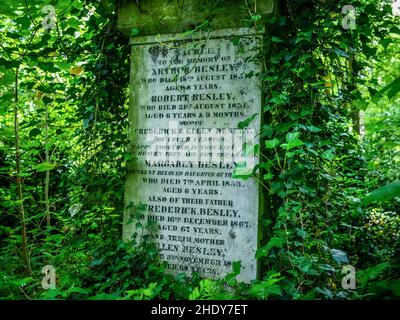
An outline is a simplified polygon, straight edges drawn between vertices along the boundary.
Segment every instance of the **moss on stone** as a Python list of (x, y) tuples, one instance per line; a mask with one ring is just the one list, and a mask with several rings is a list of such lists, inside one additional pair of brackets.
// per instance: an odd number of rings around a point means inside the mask
[[(245, 27), (250, 17), (249, 11), (246, 7), (244, 0), (217, 1), (203, 0), (174, 0), (170, 1), (160, 0), (141, 0), (139, 6), (136, 1), (127, 1), (120, 6), (118, 14), (118, 27), (121, 32), (128, 36), (173, 33), (181, 32), (192, 29), (196, 26), (208, 21), (212, 29), (217, 29), (237, 27)], [(256, 8), (258, 14), (262, 17), (271, 14), (274, 10), (274, 0), (257, 0), (252, 9)]]

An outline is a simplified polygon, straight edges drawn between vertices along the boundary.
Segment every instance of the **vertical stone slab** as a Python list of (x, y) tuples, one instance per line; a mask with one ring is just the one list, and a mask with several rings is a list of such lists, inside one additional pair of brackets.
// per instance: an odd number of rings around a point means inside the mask
[[(123, 237), (127, 239), (140, 236), (139, 227), (149, 221), (157, 221), (157, 227), (148, 235), (159, 246), (161, 258), (168, 262), (170, 272), (199, 273), (205, 277), (220, 278), (232, 271), (232, 262), (241, 261), (242, 269), (239, 279), (247, 282), (256, 278), (257, 269), (256, 258), (259, 207), (258, 186), (254, 179), (243, 180), (232, 177), (236, 165), (247, 173), (257, 164), (258, 160), (253, 151), (259, 140), (258, 136), (262, 103), (259, 76), (262, 68), (256, 56), (263, 36), (248, 28), (231, 28), (205, 33), (136, 37), (132, 39), (131, 94), (129, 118), (129, 138), (134, 159), (130, 165), (125, 192), (125, 207)], [(242, 129), (245, 119), (252, 119), (249, 126)], [(142, 204), (146, 204), (142, 211), (135, 209)], [(143, 213), (138, 221), (137, 211)]]

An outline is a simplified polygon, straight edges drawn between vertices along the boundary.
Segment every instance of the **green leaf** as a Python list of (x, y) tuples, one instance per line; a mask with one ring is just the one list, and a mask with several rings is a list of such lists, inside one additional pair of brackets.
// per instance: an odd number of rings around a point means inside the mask
[(249, 168), (246, 163), (239, 163), (237, 164), (236, 164), (232, 177), (234, 178), (246, 180), (250, 178), (253, 174), (255, 170), (255, 168)]
[(296, 44), (302, 41), (310, 42), (312, 38), (312, 31), (309, 31), (305, 32), (299, 32), (297, 35), (296, 42), (295, 42)]
[(334, 249), (330, 249), (331, 254), (333, 259), (334, 259), (336, 263), (340, 264), (344, 264), (349, 263), (349, 259), (348, 258), (346, 252), (342, 251), (343, 250)]
[(276, 43), (280, 43), (285, 42), (279, 38), (275, 36), (273, 36), (272, 38), (271, 36), (271, 41)]
[(31, 21), (27, 16), (24, 16), (20, 17), (16, 19), (15, 20), (16, 23), (20, 25), (21, 25), (22, 29), (28, 29), (30, 27)]
[(397, 95), (400, 91), (400, 77), (394, 80), (389, 84), (379, 91), (377, 95), (381, 95), (387, 92), (387, 95), (389, 99), (391, 99)]
[(47, 96), (44, 96), (42, 99), (44, 104), (51, 104), (53, 101), (53, 99)]
[(277, 283), (286, 278), (280, 277), (280, 273), (276, 273), (270, 272), (268, 274), (263, 281), (258, 281), (251, 285), (249, 292), (250, 295), (256, 297), (256, 298), (267, 299), (270, 295), (274, 295), (281, 296), (282, 294), (281, 287)]
[(38, 67), (45, 71), (53, 73), (59, 71), (59, 69), (51, 62), (47, 62), (39, 61), (38, 63)]
[(390, 286), (391, 288), (391, 289), (396, 296), (396, 297), (400, 297), (400, 280), (395, 280), (397, 281), (392, 282)]
[(241, 269), (241, 261), (236, 261), (232, 263), (232, 272), (227, 274), (225, 277), (225, 281), (230, 282), (236, 278), (240, 273)]
[(34, 279), (31, 277), (24, 277), (26, 278), (11, 280), (10, 282), (13, 286), (20, 287), (26, 286), (28, 284), (34, 282)]
[(263, 176), (263, 179), (267, 181), (270, 180), (274, 179), (273, 178), (273, 174), (270, 172), (269, 172)]
[(241, 261), (235, 261), (234, 263), (233, 261), (232, 267), (232, 271), (235, 275), (239, 275), (241, 270)]
[[(4, 67), (0, 65), (0, 83), (1, 87), (5, 87), (9, 85), (14, 83), (15, 79), (15, 76), (13, 72), (5, 67)], [(3, 100), (3, 97), (0, 99)]]
[(10, 61), (5, 59), (1, 57), (0, 58), (0, 67), (4, 66), (7, 70), (14, 68), (20, 67), (19, 66), (20, 63), (18, 61), (12, 60)]
[(13, 128), (9, 127), (4, 127), (6, 128), (0, 128), (0, 134), (1, 138), (10, 138), (14, 136), (14, 132)]
[(275, 247), (280, 248), (284, 245), (285, 241), (286, 240), (282, 237), (274, 237), (270, 239), (270, 240), (266, 245), (258, 249), (256, 253), (256, 257), (257, 259), (259, 258), (268, 256), (270, 249), (274, 248)]
[(321, 154), (321, 158), (328, 160), (332, 160), (334, 159), (334, 155), (332, 150), (330, 149), (328, 150), (327, 150)]
[(89, 297), (88, 300), (117, 300), (118, 298), (117, 296), (105, 293), (101, 293), (94, 296)]
[(195, 287), (192, 292), (191, 292), (189, 296), (189, 300), (198, 300), (200, 296), (200, 291), (198, 287)]
[(286, 140), (288, 143), (294, 141), (298, 139), (300, 134), (299, 132), (294, 132), (292, 133), (288, 133), (286, 136)]
[(29, 133), (29, 137), (32, 138), (40, 134), (42, 132), (37, 128), (33, 128)]
[(44, 299), (49, 300), (53, 300), (57, 298), (57, 296), (61, 294), (61, 290), (57, 288), (55, 289), (50, 289), (42, 293), (41, 297)]
[(73, 287), (67, 290), (69, 294), (70, 293), (75, 293), (88, 294), (89, 292), (89, 290), (83, 288), (77, 287)]
[(299, 132), (295, 132), (293, 133), (289, 133), (286, 135), (286, 139), (287, 143), (281, 145), (282, 148), (288, 150), (304, 145), (304, 142), (300, 139), (299, 138), (300, 133)]
[(265, 147), (268, 149), (272, 149), (279, 145), (279, 140), (275, 138), (271, 140), (266, 140), (265, 143)]
[(375, 279), (387, 269), (391, 266), (388, 262), (385, 262), (363, 270), (357, 272), (357, 278), (360, 283), (361, 286), (364, 286), (368, 281), (373, 280)]
[(135, 27), (131, 29), (131, 34), (129, 35), (134, 36), (140, 35), (139, 34), (139, 29)]
[(364, 205), (368, 205), (374, 202), (380, 202), (392, 200), (394, 198), (400, 196), (400, 179), (389, 184), (379, 188), (371, 192), (367, 197), (363, 199), (361, 204)]
[(256, 113), (254, 114), (243, 121), (241, 122), (239, 122), (238, 127), (239, 129), (243, 129), (249, 126), (252, 121), (256, 118), (258, 114)]
[(44, 162), (39, 164), (34, 168), (39, 172), (43, 172), (45, 171), (54, 169), (55, 165), (51, 163), (47, 162)]
[(323, 130), (315, 126), (311, 125), (310, 126), (306, 126), (306, 129), (311, 132), (320, 132)]

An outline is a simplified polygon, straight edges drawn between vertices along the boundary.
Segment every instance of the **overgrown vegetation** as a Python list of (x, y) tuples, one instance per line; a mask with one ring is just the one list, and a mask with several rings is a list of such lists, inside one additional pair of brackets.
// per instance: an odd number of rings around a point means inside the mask
[[(0, 297), (4, 299), (74, 298), (97, 299), (348, 299), (398, 298), (400, 294), (400, 242), (399, 161), (400, 115), (398, 110), (400, 86), (399, 17), (394, 16), (390, 1), (351, 1), (357, 12), (356, 29), (343, 30), (341, 9), (348, 1), (279, 1), (279, 14), (264, 21), (252, 9), (251, 1), (243, 1), (249, 8), (249, 23), (266, 25), (265, 72), (262, 76), (264, 93), (261, 162), (253, 174), (261, 173), (267, 203), (262, 216), (263, 244), (256, 254), (261, 264), (261, 278), (249, 285), (238, 283), (235, 278), (240, 271), (240, 263), (235, 263), (231, 274), (218, 281), (180, 275), (174, 277), (165, 273), (165, 265), (159, 263), (157, 249), (148, 242), (139, 247), (121, 242), (125, 162), (132, 159), (126, 148), (130, 49), (127, 40), (116, 29), (116, 3), (109, 1), (60, 0), (56, 1), (33, 0), (19, 1), (5, 0), (0, 5), (0, 283)], [(41, 285), (42, 269), (46, 264), (57, 267), (57, 289), (44, 290)], [(357, 290), (344, 290), (341, 286), (343, 265), (353, 265), (357, 271)], [(49, 3), (56, 8), (57, 20), (52, 20), (51, 11), (41, 11)]]

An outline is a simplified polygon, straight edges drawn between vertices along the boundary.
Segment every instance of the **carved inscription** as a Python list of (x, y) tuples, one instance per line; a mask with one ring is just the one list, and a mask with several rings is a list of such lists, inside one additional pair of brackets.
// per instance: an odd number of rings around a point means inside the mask
[[(158, 230), (149, 234), (159, 248), (161, 258), (166, 261), (171, 272), (198, 272), (204, 276), (215, 278), (223, 276), (232, 271), (232, 263), (240, 260), (242, 264), (241, 280), (250, 281), (256, 277), (255, 253), (257, 246), (258, 199), (258, 186), (254, 179), (243, 180), (232, 177), (236, 165), (243, 163), (248, 171), (254, 168), (258, 160), (254, 153), (254, 145), (258, 144), (258, 132), (260, 123), (261, 93), (257, 77), (260, 67), (255, 56), (259, 38), (242, 34), (234, 37), (211, 38), (191, 42), (177, 41), (133, 45), (132, 57), (133, 61), (132, 67), (130, 133), (132, 153), (136, 159), (127, 181), (125, 203), (146, 204), (144, 220), (157, 222)], [(134, 231), (135, 224), (125, 217), (124, 235), (127, 239)], [(239, 123), (254, 115), (254, 120), (246, 128), (238, 129)]]

